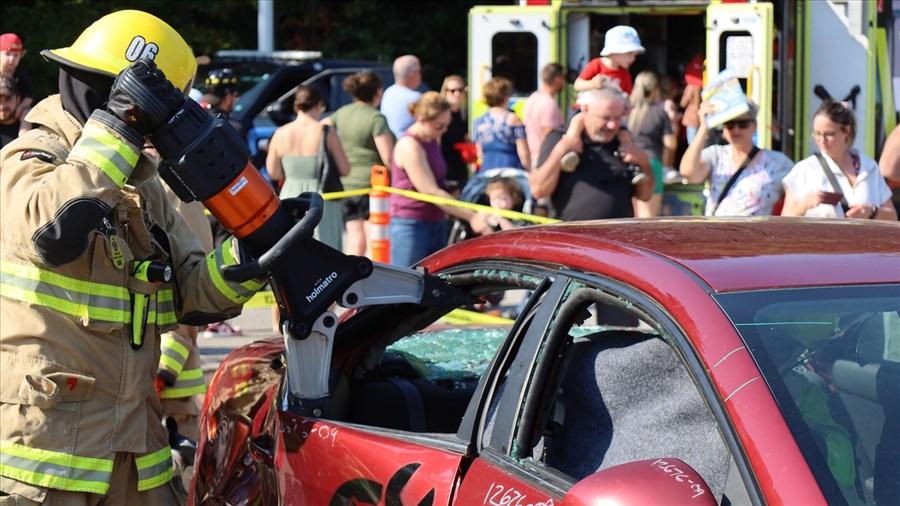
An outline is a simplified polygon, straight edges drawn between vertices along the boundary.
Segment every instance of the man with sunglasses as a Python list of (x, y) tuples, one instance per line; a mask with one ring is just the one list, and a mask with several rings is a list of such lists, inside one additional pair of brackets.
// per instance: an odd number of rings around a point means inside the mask
[(680, 165), (680, 173), (689, 183), (696, 184), (709, 181), (709, 194), (705, 210), (706, 216), (731, 216), (772, 215), (775, 205), (783, 196), (782, 180), (791, 170), (793, 162), (781, 152), (770, 150), (761, 150), (754, 145), (753, 138), (757, 127), (756, 118), (759, 109), (752, 101), (747, 112), (724, 124), (724, 138), (728, 144), (706, 146), (710, 130), (706, 123), (706, 115), (713, 112), (709, 102), (703, 102), (699, 107), (700, 125), (696, 134), (683, 156)]

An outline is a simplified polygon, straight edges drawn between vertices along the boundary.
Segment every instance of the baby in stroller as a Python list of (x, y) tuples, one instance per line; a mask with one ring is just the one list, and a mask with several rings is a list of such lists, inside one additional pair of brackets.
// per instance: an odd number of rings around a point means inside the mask
[[(528, 213), (532, 211), (533, 205), (528, 185), (528, 173), (523, 170), (514, 168), (497, 168), (479, 171), (467, 182), (459, 197), (461, 201), (491, 206), (495, 208)], [(451, 226), (448, 243), (452, 244), (470, 238), (474, 235), (465, 223), (455, 219)], [(496, 230), (504, 230), (529, 224), (528, 222), (508, 219), (497, 215), (490, 215), (487, 222)]]
[[(511, 210), (518, 210), (522, 209), (524, 201), (523, 193), (520, 185), (516, 180), (505, 177), (498, 177), (488, 182), (485, 190), (485, 194), (488, 198), (491, 207), (498, 209)], [(495, 231), (512, 229), (519, 226), (505, 217), (494, 215), (489, 215), (488, 222)]]

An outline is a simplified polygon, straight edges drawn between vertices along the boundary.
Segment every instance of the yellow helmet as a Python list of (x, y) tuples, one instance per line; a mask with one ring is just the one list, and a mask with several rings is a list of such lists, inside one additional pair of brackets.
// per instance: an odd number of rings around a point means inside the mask
[(190, 89), (196, 71), (197, 65), (191, 49), (181, 36), (169, 25), (153, 15), (138, 10), (122, 10), (104, 16), (87, 28), (70, 47), (41, 51), (44, 58), (79, 69), (115, 76), (132, 63), (143, 57), (149, 56), (172, 83), (183, 91)]

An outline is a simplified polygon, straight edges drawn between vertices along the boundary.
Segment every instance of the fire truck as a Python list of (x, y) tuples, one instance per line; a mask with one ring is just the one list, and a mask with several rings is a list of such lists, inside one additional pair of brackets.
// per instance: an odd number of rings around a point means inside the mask
[(606, 30), (620, 24), (635, 27), (646, 50), (630, 69), (632, 76), (647, 68), (662, 76), (681, 77), (687, 64), (698, 54), (705, 55), (707, 79), (727, 67), (736, 73), (746, 94), (759, 105), (757, 146), (781, 151), (794, 160), (805, 158), (814, 146), (810, 134), (813, 114), (825, 96), (846, 101), (854, 108), (859, 126), (855, 148), (876, 159), (886, 136), (896, 125), (898, 108), (894, 100), (888, 51), (889, 43), (897, 45), (889, 0), (784, 0), (780, 1), (672, 0), (523, 0), (517, 5), (473, 7), (469, 14), (469, 118), (477, 117), (485, 108), (481, 100), (483, 83), (495, 75), (509, 78), (514, 86), (513, 109), (540, 85), (540, 71), (546, 63), (560, 62), (568, 72), (570, 84), (558, 99), (566, 111), (573, 103), (576, 96), (571, 84), (589, 60), (598, 57)]

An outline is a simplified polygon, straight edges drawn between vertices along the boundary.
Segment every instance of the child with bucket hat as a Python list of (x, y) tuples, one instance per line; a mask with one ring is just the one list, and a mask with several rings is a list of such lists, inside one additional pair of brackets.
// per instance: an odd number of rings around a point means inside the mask
[(584, 91), (590, 89), (601, 88), (611, 83), (619, 86), (625, 94), (630, 94), (632, 89), (632, 78), (628, 69), (634, 62), (637, 55), (645, 52), (645, 48), (641, 44), (640, 38), (636, 30), (632, 27), (624, 25), (619, 25), (608, 30), (605, 35), (604, 46), (599, 58), (592, 59), (580, 74), (574, 84), (575, 91)]
[[(646, 52), (634, 27), (619, 25), (608, 30), (605, 35), (604, 46), (599, 57), (590, 61), (574, 83), (575, 90), (580, 91), (603, 88), (611, 88), (622, 93), (622, 98), (626, 111), (630, 110), (629, 96), (633, 87), (632, 77), (628, 69), (634, 62), (637, 55)], [(577, 114), (571, 118), (569, 126), (565, 135), (571, 138), (580, 139), (584, 126), (583, 118)], [(579, 154), (573, 151), (565, 154), (561, 161), (562, 171), (573, 172), (580, 162)], [(631, 133), (623, 126), (616, 136), (621, 145), (633, 143)], [(636, 185), (643, 183), (648, 177), (635, 165), (635, 171), (632, 183)], [(579, 108), (577, 102), (575, 107)]]

